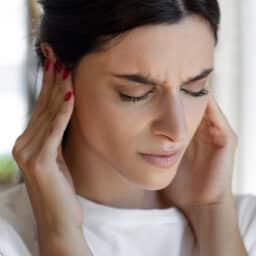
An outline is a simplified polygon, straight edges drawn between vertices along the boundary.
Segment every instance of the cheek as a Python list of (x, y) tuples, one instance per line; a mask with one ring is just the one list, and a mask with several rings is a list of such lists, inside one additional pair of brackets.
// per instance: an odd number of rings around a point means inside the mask
[(85, 99), (81, 99), (77, 100), (76, 105), (76, 110), (83, 136), (89, 143), (92, 147), (97, 148), (97, 151), (102, 153), (106, 155), (110, 154), (112, 155), (114, 154), (120, 156), (124, 153), (126, 148), (126, 154), (131, 148), (131, 153), (134, 149), (136, 145), (132, 145), (135, 136), (138, 125), (135, 114), (128, 114), (119, 104), (115, 104), (107, 98), (98, 96), (96, 97), (88, 97)]

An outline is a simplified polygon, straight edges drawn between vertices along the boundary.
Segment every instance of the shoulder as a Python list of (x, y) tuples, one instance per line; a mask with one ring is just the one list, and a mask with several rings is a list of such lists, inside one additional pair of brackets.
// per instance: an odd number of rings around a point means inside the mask
[(237, 194), (235, 195), (234, 195), (236, 207), (237, 209), (239, 226), (241, 235), (243, 238), (243, 240), (247, 249), (250, 254), (249, 255), (252, 253), (256, 254), (256, 195), (248, 194)]
[[(37, 238), (36, 224), (29, 198), (25, 184), (21, 183), (13, 186), (0, 193), (0, 253), (8, 244), (8, 254), (4, 254), (4, 252), (1, 253), (8, 256), (11, 255), (31, 255), (28, 253), (32, 252), (35, 256), (38, 249)], [(16, 250), (21, 254), (11, 253), (10, 254), (10, 250)]]

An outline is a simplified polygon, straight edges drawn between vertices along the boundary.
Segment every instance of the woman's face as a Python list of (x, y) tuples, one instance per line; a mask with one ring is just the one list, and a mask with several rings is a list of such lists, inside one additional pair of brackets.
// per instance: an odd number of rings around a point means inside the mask
[[(139, 27), (131, 31), (104, 52), (91, 54), (84, 57), (77, 68), (74, 79), (75, 83), (75, 112), (72, 117), (72, 122), (76, 122), (80, 128), (79, 135), (82, 143), (97, 155), (98, 161), (102, 161), (130, 182), (144, 189), (157, 190), (166, 187), (174, 177), (181, 159), (193, 136), (202, 118), (208, 102), (208, 95), (194, 97), (186, 92), (197, 92), (208, 87), (210, 73), (202, 79), (191, 82), (187, 82), (192, 78), (196, 77), (204, 71), (213, 68), (215, 40), (209, 25), (203, 20), (195, 16), (184, 18), (179, 24), (165, 25), (155, 25)], [(175, 165), (168, 169), (161, 169), (151, 165), (142, 158), (140, 153), (157, 153), (163, 149), (181, 148), (181, 153)], [(140, 83), (127, 78), (118, 78), (116, 74), (136, 74), (147, 75), (157, 81), (156, 85)], [(148, 94), (143, 100), (137, 102), (127, 101), (120, 97), (120, 93), (131, 96), (136, 97)]]

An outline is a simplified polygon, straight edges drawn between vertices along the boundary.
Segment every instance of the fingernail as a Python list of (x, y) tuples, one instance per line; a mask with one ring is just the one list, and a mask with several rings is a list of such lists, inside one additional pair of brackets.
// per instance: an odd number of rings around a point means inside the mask
[(70, 91), (68, 92), (67, 92), (64, 98), (64, 101), (66, 101), (70, 100), (73, 94), (73, 93), (74, 92)]
[(50, 61), (47, 57), (45, 60), (44, 66), (45, 72), (47, 72), (50, 66)]
[(64, 70), (63, 76), (63, 80), (67, 80), (65, 79), (69, 76), (70, 72), (66, 70)]

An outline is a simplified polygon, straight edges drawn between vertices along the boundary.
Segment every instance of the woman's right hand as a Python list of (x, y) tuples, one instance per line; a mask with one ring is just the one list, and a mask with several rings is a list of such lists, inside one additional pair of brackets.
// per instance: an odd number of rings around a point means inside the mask
[[(43, 74), (42, 88), (29, 122), (24, 132), (18, 137), (12, 150), (12, 154), (23, 174), (32, 207), (37, 224), (38, 237), (40, 250), (41, 255), (55, 255), (63, 249), (66, 253), (58, 255), (81, 255), (89, 255), (87, 248), (83, 239), (82, 225), (83, 223), (83, 212), (76, 195), (72, 179), (69, 171), (62, 154), (61, 142), (63, 137), (64, 132), (69, 122), (73, 110), (74, 102), (72, 82), (71, 75), (64, 70), (60, 70), (60, 63), (50, 63), (46, 61)], [(67, 93), (71, 96), (68, 101), (64, 101), (64, 97), (68, 97)], [(70, 254), (67, 253), (70, 249)]]

